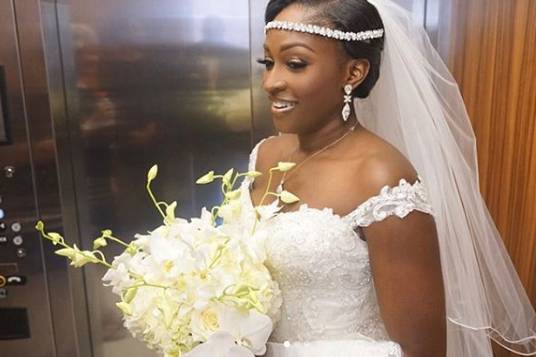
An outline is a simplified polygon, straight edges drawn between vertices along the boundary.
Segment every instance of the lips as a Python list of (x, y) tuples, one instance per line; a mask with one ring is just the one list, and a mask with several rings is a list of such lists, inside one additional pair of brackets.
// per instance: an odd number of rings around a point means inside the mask
[(296, 104), (296, 102), (295, 101), (291, 101), (279, 99), (273, 99), (272, 102), (272, 112), (277, 113), (286, 113), (291, 111), (295, 108)]

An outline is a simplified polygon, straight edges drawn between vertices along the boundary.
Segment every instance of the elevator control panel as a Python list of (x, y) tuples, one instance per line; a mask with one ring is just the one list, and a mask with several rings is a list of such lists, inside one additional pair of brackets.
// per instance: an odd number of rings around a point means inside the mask
[(30, 331), (27, 308), (23, 306), (17, 306), (17, 293), (16, 289), (20, 289), (26, 285), (29, 280), (25, 273), (29, 271), (24, 262), (29, 253), (25, 235), (28, 230), (25, 223), (20, 219), (20, 207), (16, 201), (18, 196), (9, 194), (17, 191), (17, 169), (10, 164), (0, 168), (0, 322), (0, 340), (8, 340), (30, 338)]

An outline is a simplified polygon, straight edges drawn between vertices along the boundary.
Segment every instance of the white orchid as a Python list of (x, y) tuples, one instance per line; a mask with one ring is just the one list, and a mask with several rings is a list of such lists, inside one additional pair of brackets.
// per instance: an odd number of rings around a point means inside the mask
[[(102, 235), (94, 240), (93, 251), (79, 249), (76, 245), (69, 246), (59, 234), (54, 232), (46, 233), (42, 221), (35, 225), (44, 238), (62, 247), (55, 252), (70, 259), (73, 266), (80, 267), (88, 263), (102, 264), (109, 269), (101, 280), (121, 299), (116, 305), (123, 314), (125, 327), (136, 337), (142, 340), (160, 355), (167, 357), (251, 357), (264, 354), (273, 325), (280, 317), (281, 293), (265, 264), (267, 257), (266, 242), (270, 220), (282, 207), (278, 206), (278, 200), (255, 208), (255, 221), (251, 221), (251, 212), (242, 205), (241, 190), (233, 188), (239, 176), (258, 177), (262, 173), (251, 171), (241, 174), (229, 169), (224, 175), (216, 175), (212, 170), (197, 181), (201, 185), (221, 178), (225, 198), (223, 203), (209, 211), (203, 206), (200, 216), (187, 220), (176, 216), (177, 203), (158, 202), (149, 187), (156, 177), (159, 169), (155, 164), (147, 174), (147, 190), (163, 221), (162, 225), (144, 234), (139, 234), (128, 244), (113, 236), (110, 230), (102, 230)], [(109, 264), (100, 249), (108, 246), (111, 241), (121, 245), (126, 249)], [(270, 173), (275, 170), (286, 171), (293, 167), (293, 163), (280, 163)], [(280, 198), (284, 201), (292, 202), (299, 198), (285, 191)], [(219, 226), (215, 222), (218, 216), (224, 220)]]
[(226, 306), (220, 306), (219, 324), (221, 330), (227, 332), (233, 336), (237, 344), (245, 347), (252, 351), (255, 355), (263, 355), (266, 351), (266, 343), (272, 331), (273, 325), (272, 320), (267, 316), (253, 309), (252, 310), (244, 311)]
[[(244, 311), (224, 305), (217, 306), (205, 311), (206, 315), (202, 322), (196, 320), (196, 326), (202, 325), (205, 331), (209, 331), (207, 342), (194, 348), (186, 357), (217, 356), (227, 357), (261, 355), (266, 352), (266, 343), (272, 330), (273, 325), (271, 319), (267, 316), (259, 313), (255, 310)], [(199, 314), (201, 316), (198, 320), (202, 319), (203, 314)]]
[(254, 354), (249, 349), (235, 344), (235, 341), (232, 335), (224, 331), (220, 331), (211, 335), (205, 343), (199, 345), (189, 352), (183, 357), (208, 357), (206, 356), (215, 357), (254, 357)]

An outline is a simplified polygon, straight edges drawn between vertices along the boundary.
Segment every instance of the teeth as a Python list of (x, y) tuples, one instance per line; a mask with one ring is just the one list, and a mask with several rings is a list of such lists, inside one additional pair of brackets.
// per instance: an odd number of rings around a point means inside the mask
[(274, 107), (278, 109), (284, 109), (295, 106), (294, 105), (294, 104), (289, 102), (277, 101), (278, 102), (273, 102)]

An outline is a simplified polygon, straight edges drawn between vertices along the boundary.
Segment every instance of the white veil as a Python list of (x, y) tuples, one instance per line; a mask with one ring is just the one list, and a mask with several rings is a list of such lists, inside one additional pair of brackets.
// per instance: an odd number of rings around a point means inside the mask
[(385, 45), (378, 82), (368, 98), (355, 100), (356, 113), (361, 124), (397, 147), (413, 164), (428, 188), (429, 197), (434, 210), (440, 246), (446, 296), (448, 324), (448, 357), (475, 357), (492, 356), (490, 338), (509, 350), (520, 355), (528, 356), (536, 353), (536, 316), (480, 193), (475, 138), (463, 100), (455, 80), (432, 45), (423, 27), (414, 23), (409, 12), (389, 0), (369, 0), (378, 10), (385, 26)]

